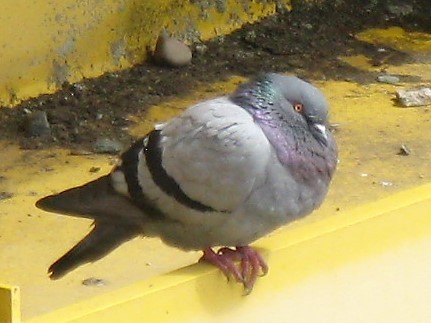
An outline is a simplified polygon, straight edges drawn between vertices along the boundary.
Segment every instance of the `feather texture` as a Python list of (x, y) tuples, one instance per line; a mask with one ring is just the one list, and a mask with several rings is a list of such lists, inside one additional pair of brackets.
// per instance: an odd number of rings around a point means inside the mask
[[(308, 214), (321, 204), (325, 196), (337, 162), (337, 147), (331, 133), (326, 129), (328, 106), (323, 94), (315, 87), (295, 77), (269, 73), (239, 87), (232, 95), (221, 97), (196, 104), (177, 117), (159, 126), (137, 142), (121, 156), (121, 160), (111, 173), (97, 180), (39, 200), (35, 206), (49, 211), (95, 219), (95, 225), (92, 231), (74, 247), (50, 267), (51, 278), (57, 278), (81, 264), (101, 258), (122, 243), (138, 235), (157, 236), (169, 244), (184, 249), (203, 249), (207, 257), (219, 265), (224, 264), (208, 249), (215, 246), (245, 246), (282, 225)], [(244, 247), (237, 250), (253, 258), (255, 254)]]

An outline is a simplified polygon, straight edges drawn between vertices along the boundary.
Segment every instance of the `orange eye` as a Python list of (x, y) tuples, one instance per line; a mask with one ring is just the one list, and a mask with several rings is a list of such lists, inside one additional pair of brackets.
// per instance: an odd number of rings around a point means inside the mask
[(304, 107), (303, 104), (298, 103), (293, 106), (295, 111), (299, 113), (300, 113), (302, 112)]

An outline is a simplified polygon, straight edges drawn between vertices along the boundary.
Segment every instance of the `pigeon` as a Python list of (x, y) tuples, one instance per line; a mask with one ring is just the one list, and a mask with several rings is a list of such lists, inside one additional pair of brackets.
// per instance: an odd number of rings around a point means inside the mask
[(241, 85), (231, 94), (195, 104), (173, 119), (158, 125), (121, 155), (118, 163), (110, 173), (83, 185), (43, 198), (36, 202), (37, 207), (46, 211), (94, 219), (92, 230), (68, 252), (50, 266), (48, 271), (52, 279), (57, 279), (84, 263), (96, 261), (124, 243), (138, 236), (158, 237), (167, 244), (185, 250), (203, 250), (202, 260), (216, 266), (227, 276), (243, 284), (246, 293), (251, 292), (259, 275), (267, 274), (268, 266), (258, 251), (249, 245), (259, 238), (290, 222), (309, 214), (323, 202), (336, 167), (338, 151), (334, 138), (328, 128), (328, 104), (322, 92), (311, 84), (294, 76), (266, 72)]

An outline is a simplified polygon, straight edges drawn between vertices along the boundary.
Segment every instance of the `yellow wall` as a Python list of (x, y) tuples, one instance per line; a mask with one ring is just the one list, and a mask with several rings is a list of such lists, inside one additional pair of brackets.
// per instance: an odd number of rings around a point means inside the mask
[(160, 31), (164, 28), (169, 32), (188, 41), (203, 40), (232, 31), (246, 22), (251, 22), (275, 12), (276, 4), (288, 6), (289, 0), (274, 1), (230, 0), (211, 1), (193, 0), (107, 0), (103, 1), (97, 0), (78, 1), (72, 0), (53, 1), (39, 0), (23, 0), (9, 1), (1, 0), (0, 20), (3, 25), (0, 29), (0, 106), (12, 106), (21, 100), (43, 93), (54, 92), (64, 81), (75, 82), (85, 77), (95, 77), (107, 72), (127, 67), (144, 60), (148, 54), (148, 48), (152, 48)]

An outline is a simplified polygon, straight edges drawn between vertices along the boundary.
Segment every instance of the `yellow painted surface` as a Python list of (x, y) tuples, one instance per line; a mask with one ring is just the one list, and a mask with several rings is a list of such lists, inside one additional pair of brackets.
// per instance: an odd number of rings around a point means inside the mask
[(389, 46), (400, 51), (415, 52), (427, 52), (431, 51), (431, 35), (426, 33), (418, 32), (410, 32), (406, 31), (400, 27), (392, 27), (385, 29), (369, 29), (357, 34), (356, 37), (358, 39), (369, 43), (380, 44), (384, 45)]
[[(83, 78), (98, 76), (106, 72), (128, 67), (145, 59), (148, 54), (148, 48), (152, 49), (161, 30), (165, 29), (169, 32), (187, 41), (203, 40), (230, 32), (246, 22), (252, 22), (275, 12), (275, 3), (260, 1), (237, 1), (231, 0), (209, 1), (158, 0), (140, 1), (128, 0), (82, 1), (65, 0), (61, 1), (27, 0), (8, 1), (2, 0), (0, 14), (1, 25), (0, 34), (0, 106), (14, 105), (23, 99), (54, 91), (65, 82), (75, 82)], [(287, 5), (289, 1), (281, 1)]]
[(18, 323), (21, 319), (20, 292), (19, 288), (15, 286), (8, 286), (0, 284), (0, 322), (5, 323)]
[[(88, 231), (90, 221), (41, 212), (32, 205), (39, 197), (93, 179), (99, 175), (88, 172), (92, 166), (101, 167), (100, 174), (108, 172), (113, 161), (105, 156), (73, 156), (62, 150), (48, 151), (21, 151), (12, 143), (0, 142), (1, 159), (0, 170), (0, 190), (14, 193), (11, 199), (0, 200), (0, 283), (21, 287), (22, 318), (26, 322), (50, 322), (187, 321), (225, 321), (358, 322), (430, 322), (430, 280), (431, 260), (429, 252), (431, 245), (431, 111), (426, 108), (397, 108), (392, 101), (395, 89), (407, 85), (359, 84), (337, 81), (316, 81), (327, 96), (332, 108), (332, 122), (339, 124), (336, 136), (340, 151), (340, 164), (327, 199), (316, 213), (254, 243), (267, 258), (270, 266), (270, 273), (258, 281), (255, 291), (248, 297), (241, 296), (241, 286), (228, 283), (216, 269), (202, 264), (187, 266), (196, 262), (200, 253), (187, 253), (164, 246), (158, 239), (138, 239), (126, 244), (102, 260), (80, 268), (58, 281), (50, 281), (45, 273), (48, 266)], [(191, 103), (231, 91), (242, 79), (234, 76), (230, 81), (220, 84), (203, 84), (190, 97), (168, 102), (134, 118), (142, 121), (141, 126), (131, 130), (136, 134), (146, 132), (152, 124), (175, 115)], [(431, 78), (431, 65), (418, 63), (387, 67), (389, 72), (417, 76), (428, 82)], [(82, 280), (90, 277), (104, 279), (107, 285), (90, 287), (81, 284)], [(413, 152), (408, 156), (397, 155), (401, 144), (407, 145)], [(370, 66), (358, 64), (374, 73)]]
[[(306, 226), (297, 227), (288, 232), (281, 232), (256, 243), (263, 250), (271, 265), (270, 274), (259, 280), (252, 294), (243, 297), (240, 286), (226, 283), (223, 276), (216, 270), (203, 265), (194, 265), (117, 291), (39, 318), (31, 323), (57, 322), (58, 318), (67, 317), (73, 322), (117, 322), (127, 317), (130, 322), (263, 322), (347, 322), (428, 322), (431, 318), (431, 311), (428, 300), (431, 296), (431, 279), (429, 272), (431, 257), (428, 251), (431, 246), (431, 219), (429, 212), (431, 205), (431, 184), (354, 209)], [(102, 312), (89, 312), (90, 307)]]

